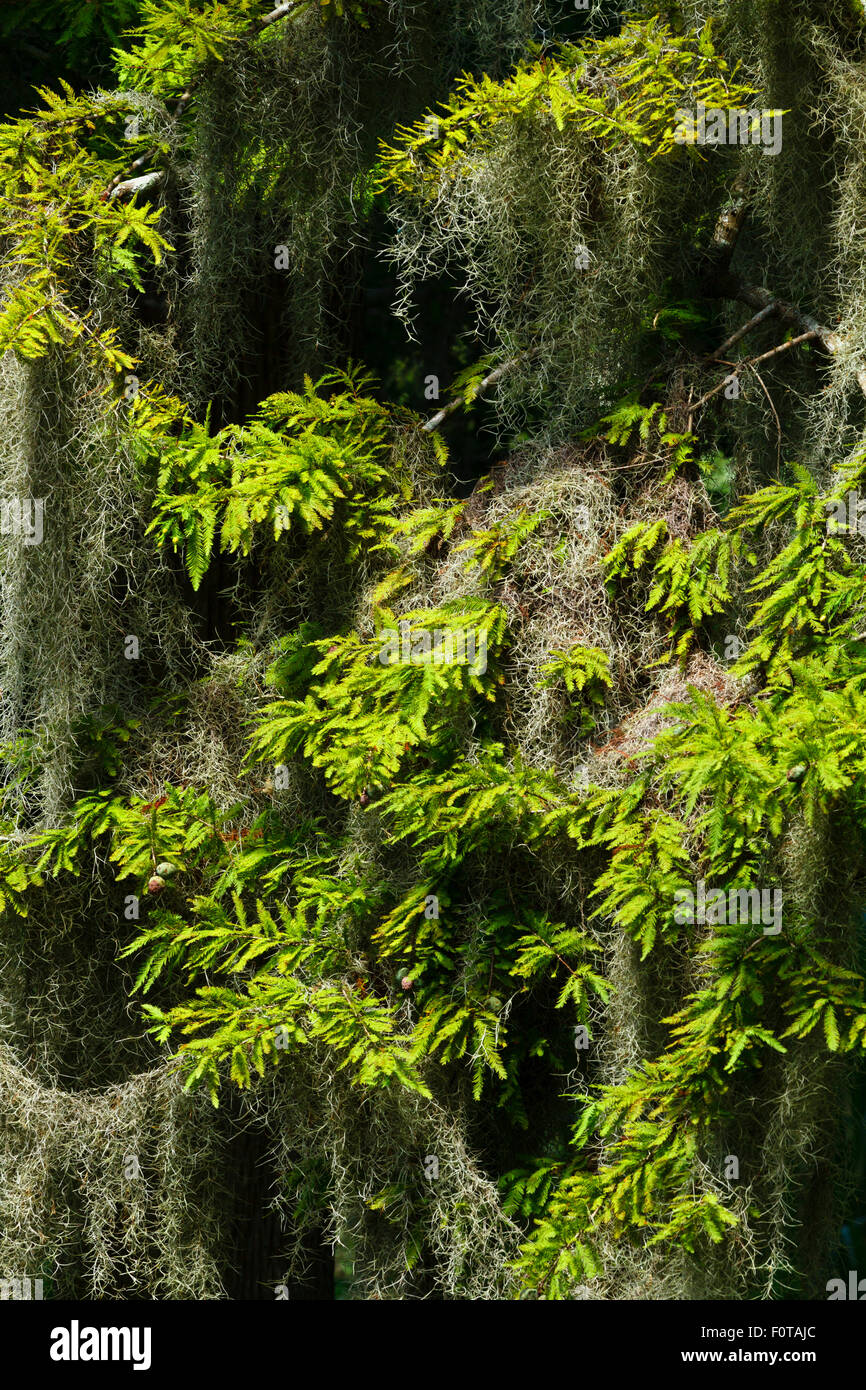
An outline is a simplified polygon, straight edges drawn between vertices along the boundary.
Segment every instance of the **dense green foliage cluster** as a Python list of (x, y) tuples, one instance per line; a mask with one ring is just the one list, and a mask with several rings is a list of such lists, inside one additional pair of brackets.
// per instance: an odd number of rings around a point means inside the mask
[[(681, 107), (785, 106), (738, 39), (744, 6), (719, 27), (706, 15), (635, 13), (613, 32), (526, 51), (511, 73), (450, 72), (451, 90), (383, 136), (371, 121), (349, 186), (364, 234), (391, 215), (404, 295), (441, 252), (476, 295), (480, 212), (516, 150), (556, 154), (550, 226), (517, 158), (510, 204), (486, 224), (505, 267), (477, 324), (476, 362), (452, 383), (459, 409), (472, 409), (494, 363), (516, 362), (502, 405), (511, 460), (465, 496), (449, 495), (450, 453), (416, 408), (382, 399), (375, 379), (353, 361), (300, 373), (250, 400), (250, 369), (232, 410), (218, 347), (136, 318), (147, 293), (195, 300), (202, 188), (184, 169), (214, 158), (207, 120), (224, 71), (244, 74), (297, 45), (350, 57), (422, 18), (410, 4), (309, 0), (267, 27), (257, 0), (152, 0), (69, 10), (69, 36), (86, 39), (81, 13), (115, 39), (116, 91), (39, 90), (40, 108), (0, 127), (4, 285), (0, 348), (41, 402), (72, 364), (96, 409), (83, 434), (93, 457), (122, 457), (143, 505), (135, 523), (176, 609), (221, 618), (174, 658), (166, 641), (118, 697), (69, 715), (67, 801), (59, 815), (40, 798), (39, 774), (59, 738), (23, 677), (8, 719), (0, 871), (2, 923), (41, 923), (54, 892), (111, 922), (125, 987), (142, 999), (147, 1054), (218, 1104), (234, 1088), (303, 1110), (278, 1174), (289, 1228), (321, 1230), (353, 1247), (360, 1290), (409, 1297), (422, 1275), (440, 1297), (639, 1296), (647, 1287), (623, 1269), (667, 1270), (666, 1296), (821, 1296), (849, 1202), (841, 1137), (821, 1106), (821, 1086), (851, 1087), (866, 1043), (866, 992), (859, 934), (866, 779), (866, 554), (860, 534), (827, 524), (866, 477), (857, 410), (843, 450), (824, 454), (799, 417), (785, 418), (786, 443), (809, 462), (781, 464), (765, 395), (697, 408), (728, 321), (700, 284), (715, 223), (733, 184), (764, 160), (761, 150), (698, 149), (674, 138)], [(253, 134), (221, 196), (226, 226), (305, 194), (277, 152)], [(676, 908), (700, 879), (724, 893), (782, 890), (782, 931), (748, 920), (680, 921)], [(589, 249), (574, 305), (549, 250), (571, 215)], [(866, 35), (842, 7), (813, 32), (852, 66), (863, 60)], [(773, 364), (806, 396), (829, 366), (797, 348)], [(644, 192), (647, 237), (600, 265)], [(323, 1113), (359, 1150), (348, 1178), (324, 1139)], [(548, 761), (532, 757), (531, 721), (550, 721)], [(576, 384), (584, 368), (597, 408), (588, 417)], [(499, 1242), (482, 1273), (486, 1221)], [(439, 1185), (423, 1169), (431, 1153), (447, 1171)], [(400, 1112), (390, 1149), (376, 1132)], [(123, 592), (105, 622), (121, 632)], [(216, 407), (199, 409), (210, 371)], [(398, 1253), (379, 1256), (386, 1226)], [(602, 321), (621, 291), (621, 317)]]

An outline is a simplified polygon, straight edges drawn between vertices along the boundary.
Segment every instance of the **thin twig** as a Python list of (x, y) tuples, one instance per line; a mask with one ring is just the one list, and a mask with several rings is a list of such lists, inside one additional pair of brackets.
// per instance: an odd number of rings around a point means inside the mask
[(735, 367), (734, 371), (724, 378), (723, 381), (709, 391), (692, 408), (693, 415), (720, 391), (732, 381), (738, 377), (743, 370), (782, 353), (811, 339), (820, 337), (816, 329), (811, 329), (806, 332), (777, 346), (770, 350), (753, 358), (744, 360)]
[(773, 301), (754, 315), (750, 320), (727, 339), (711, 354), (703, 359), (704, 364), (708, 364), (720, 358), (722, 354), (727, 351), (762, 322), (777, 311), (777, 301)]
[(772, 349), (749, 360), (745, 365), (752, 366), (757, 363), (767, 360), (789, 349), (819, 336), (818, 330), (813, 328), (791, 339), (786, 341)]
[[(465, 397), (458, 396), (453, 399), (425, 423), (422, 427), (424, 432), (431, 432), (439, 428), (441, 424), (465, 404)], [(479, 395), (491, 386), (495, 384), (521, 361), (523, 357), (516, 357), (507, 361), (494, 369), (481, 381), (476, 394)]]
[(754, 366), (752, 368), (766, 396), (775, 419), (777, 428), (777, 478), (779, 477), (781, 466), (782, 430), (780, 419), (771, 395), (761, 375)]

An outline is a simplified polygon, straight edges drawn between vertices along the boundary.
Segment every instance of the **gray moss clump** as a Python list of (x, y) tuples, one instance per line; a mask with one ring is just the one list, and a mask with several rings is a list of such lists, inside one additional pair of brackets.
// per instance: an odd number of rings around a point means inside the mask
[(221, 1296), (221, 1276), (215, 1253), (219, 1247), (227, 1201), (218, 1176), (225, 1166), (212, 1110), (205, 1098), (190, 1098), (164, 1064), (97, 1091), (61, 1089), (39, 1085), (6, 1044), (0, 1046), (0, 1095), (3, 1181), (0, 1202), (0, 1257), (9, 1277), (45, 1277), (48, 1297), (61, 1298), (209, 1299)]

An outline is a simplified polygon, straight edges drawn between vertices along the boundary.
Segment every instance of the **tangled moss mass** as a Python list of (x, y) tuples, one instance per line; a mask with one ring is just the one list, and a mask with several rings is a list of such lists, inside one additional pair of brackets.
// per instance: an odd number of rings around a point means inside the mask
[(0, 528), (0, 1275), (41, 1277), (55, 1299), (333, 1298), (335, 1250), (346, 1296), (357, 1299), (824, 1299), (828, 1281), (863, 1260), (866, 826), (866, 13), (856, 0), (708, 0), (574, 8), (551, 0), (220, 0), (114, 0), (113, 5), (10, 5), (1, 25), (13, 44), (49, 29), (69, 61), (0, 125), (2, 524)]

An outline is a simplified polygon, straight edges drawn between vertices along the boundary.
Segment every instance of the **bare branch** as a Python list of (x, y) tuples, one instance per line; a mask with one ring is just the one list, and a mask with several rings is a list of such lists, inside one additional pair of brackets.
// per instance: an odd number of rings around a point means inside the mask
[[(463, 396), (458, 396), (452, 400), (424, 424), (422, 428), (426, 433), (437, 429), (466, 402)], [(523, 359), (516, 357), (505, 362), (494, 369), (483, 379), (478, 388), (477, 395), (494, 385)]]
[(780, 354), (809, 340), (819, 337), (817, 330), (811, 329), (806, 332), (779, 345), (757, 356), (738, 363), (733, 372), (724, 378), (722, 382), (713, 388), (691, 407), (692, 415), (696, 412), (743, 371)]
[(109, 195), (109, 201), (132, 194), (140, 193), (158, 185), (165, 179), (166, 170), (156, 170), (142, 176), (126, 179), (116, 185)]
[(742, 170), (734, 179), (729, 200), (722, 209), (717, 220), (707, 257), (709, 264), (706, 276), (708, 282), (717, 281), (728, 273), (733, 254), (748, 211), (747, 184), (747, 174)]
[[(820, 322), (798, 306), (779, 299), (765, 288), (752, 285), (736, 277), (730, 276), (718, 292), (725, 297), (738, 299), (749, 307), (757, 310), (772, 307), (782, 322), (802, 331), (797, 341), (803, 341), (806, 335), (812, 337), (832, 356), (843, 354), (849, 347), (849, 341), (844, 335)], [(856, 366), (856, 377), (862, 391), (866, 394), (866, 362), (860, 360)]]
[(290, 2), (281, 4), (268, 14), (256, 21), (253, 30), (263, 30), (286, 17), (294, 10), (301, 8), (306, 0), (290, 0)]
[(791, 348), (799, 345), (818, 336), (817, 330), (811, 329), (749, 360), (745, 365), (750, 367), (769, 359)]
[[(849, 343), (845, 336), (828, 327), (795, 305), (782, 300), (763, 287), (752, 285), (730, 271), (730, 265), (748, 209), (746, 173), (740, 172), (734, 181), (729, 199), (718, 217), (707, 257), (707, 267), (703, 282), (709, 296), (739, 300), (756, 313), (753, 319), (719, 348), (713, 357), (717, 357), (761, 321), (764, 311), (778, 315), (779, 319), (802, 334), (810, 333), (832, 357), (847, 352)], [(862, 391), (866, 394), (866, 361), (859, 360), (855, 365), (857, 379)]]
[(753, 316), (750, 320), (727, 339), (710, 355), (704, 358), (704, 364), (708, 364), (718, 359), (733, 346), (762, 322), (776, 312), (777, 303), (774, 299), (772, 302)]

